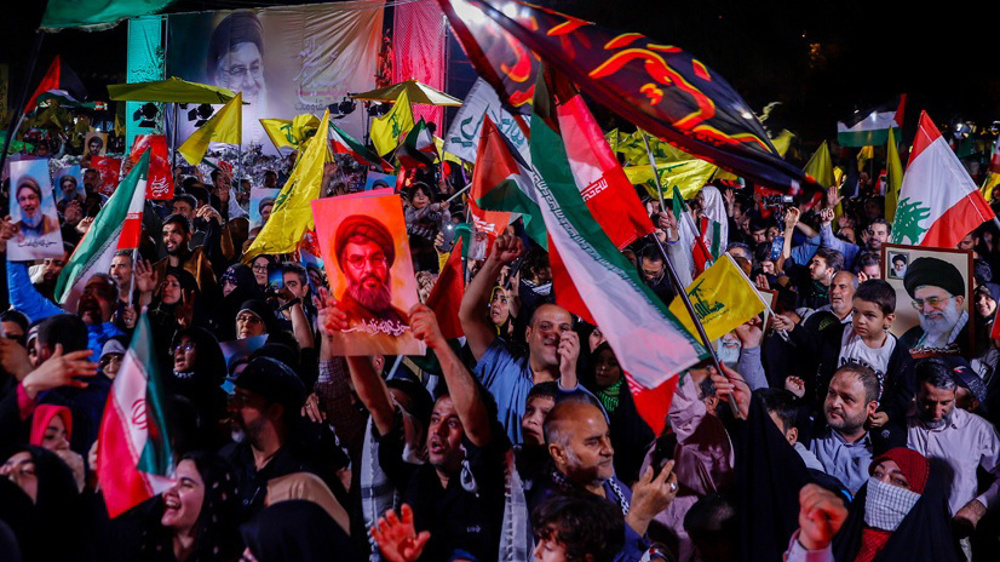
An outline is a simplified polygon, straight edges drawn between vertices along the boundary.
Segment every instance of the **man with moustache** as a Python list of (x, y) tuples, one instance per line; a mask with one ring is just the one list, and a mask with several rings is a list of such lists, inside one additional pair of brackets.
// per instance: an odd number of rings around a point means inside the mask
[(969, 314), (963, 307), (966, 296), (966, 285), (960, 272), (954, 265), (941, 259), (930, 257), (921, 257), (912, 261), (907, 268), (903, 280), (906, 291), (913, 300), (913, 306), (918, 312), (920, 324), (910, 329), (900, 339), (914, 350), (943, 350), (951, 352), (966, 352), (969, 345), (968, 328)]
[(42, 194), (40, 186), (36, 180), (28, 175), (19, 179), (15, 195), (20, 211), (21, 219), (13, 224), (18, 230), (17, 241), (22, 241), (26, 238), (38, 238), (49, 234), (59, 229), (58, 221), (53, 217), (45, 215), (42, 210)]
[(358, 214), (347, 217), (338, 227), (334, 240), (334, 247), (340, 269), (344, 272), (348, 283), (346, 289), (338, 298), (338, 307), (347, 314), (350, 327), (347, 331), (360, 330), (376, 333), (398, 334), (405, 330), (408, 315), (392, 305), (391, 282), (391, 269), (395, 259), (395, 246), (390, 231), (379, 221), (373, 217)]
[(130, 291), (133, 273), (132, 250), (118, 250), (113, 257), (109, 272), (110, 276), (115, 282), (118, 287), (120, 299), (124, 304), (129, 304)]
[(214, 295), (217, 285), (211, 262), (204, 252), (204, 247), (198, 247), (192, 250), (190, 244), (192, 237), (191, 221), (185, 215), (175, 214), (167, 218), (162, 225), (162, 241), (168, 255), (156, 263), (154, 269), (157, 280), (163, 280), (168, 267), (182, 268), (194, 276), (203, 295)]

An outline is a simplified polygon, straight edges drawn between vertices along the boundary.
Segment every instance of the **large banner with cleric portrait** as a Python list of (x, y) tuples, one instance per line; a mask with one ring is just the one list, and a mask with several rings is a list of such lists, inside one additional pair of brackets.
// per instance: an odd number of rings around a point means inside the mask
[(327, 271), (330, 294), (339, 309), (346, 314), (347, 328), (336, 333), (332, 346), (335, 355), (356, 356), (377, 354), (392, 355), (423, 355), (426, 349), (424, 343), (414, 338), (408, 324), (408, 312), (419, 300), (400, 197), (387, 189), (316, 200), (311, 203), (323, 261)]
[[(167, 75), (242, 92), (243, 100), (250, 103), (243, 106), (243, 143), (260, 145), (266, 153), (275, 153), (275, 148), (264, 131), (259, 119), (289, 119), (301, 113), (321, 113), (328, 105), (340, 102), (348, 94), (374, 89), (382, 27), (384, 2), (377, 0), (355, 0), (335, 3), (248, 10), (204, 12), (168, 16)], [(208, 117), (198, 113), (198, 104), (191, 104), (180, 110), (178, 143), (182, 142)], [(365, 113), (360, 107), (336, 124), (355, 138), (363, 138), (365, 131)]]

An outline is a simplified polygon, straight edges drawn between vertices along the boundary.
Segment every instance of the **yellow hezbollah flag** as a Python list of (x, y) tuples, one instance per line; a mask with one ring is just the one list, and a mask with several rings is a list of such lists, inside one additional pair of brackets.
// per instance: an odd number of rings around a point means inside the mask
[(319, 124), (319, 120), (316, 116), (309, 114), (295, 116), (293, 121), (276, 119), (260, 119), (262, 126), (276, 148), (280, 149), (285, 148), (299, 149), (307, 139), (314, 135)]
[[(707, 182), (718, 167), (698, 158), (657, 165), (661, 185), (665, 194), (671, 194), (675, 185), (685, 199), (691, 199)], [(633, 185), (643, 185), (652, 198), (657, 198), (658, 195), (652, 173), (652, 167), (647, 165), (624, 167), (625, 174)]]
[(193, 133), (179, 148), (178, 152), (192, 165), (198, 165), (204, 157), (210, 142), (217, 142), (237, 145), (241, 143), (241, 127), (242, 105), (241, 93), (237, 93), (222, 109), (200, 128)]
[(895, 139), (895, 129), (890, 127), (887, 144), (887, 162), (888, 184), (885, 200), (885, 216), (886, 220), (892, 223), (894, 219), (895, 213), (898, 203), (898, 198), (902, 183), (903, 171)]
[(988, 172), (987, 176), (980, 190), (988, 203), (993, 203), (993, 196), (996, 186), (1000, 184), (1000, 174), (993, 172)]
[(808, 178), (811, 178), (825, 188), (831, 187), (834, 183), (832, 160), (827, 143), (823, 141), (816, 151), (811, 157), (802, 170)]
[[(709, 339), (714, 340), (729, 332), (764, 311), (766, 306), (756, 289), (729, 254), (725, 255), (695, 279), (686, 290), (698, 318), (702, 323)], [(670, 312), (683, 323), (690, 333), (696, 333), (694, 324), (680, 298), (675, 297), (670, 306)]]
[(414, 121), (407, 94), (405, 89), (396, 100), (391, 110), (385, 115), (374, 120), (371, 127), (371, 139), (379, 155), (384, 156), (399, 146), (400, 138), (411, 130), (414, 126)]
[(288, 180), (276, 198), (270, 217), (244, 256), (243, 261), (248, 263), (259, 254), (280, 254), (294, 251), (305, 232), (314, 228), (314, 221), (310, 202), (319, 197), (325, 163), (331, 160), (328, 137), (329, 125), (329, 109), (324, 113), (316, 133), (307, 143), (303, 152), (297, 160), (294, 168)]

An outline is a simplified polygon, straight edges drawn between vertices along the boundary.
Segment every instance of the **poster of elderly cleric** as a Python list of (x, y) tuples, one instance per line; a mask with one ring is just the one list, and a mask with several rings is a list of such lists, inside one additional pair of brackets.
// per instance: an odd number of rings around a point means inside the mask
[(422, 341), (414, 339), (408, 324), (408, 310), (419, 302), (401, 201), (398, 195), (381, 193), (377, 195), (362, 193), (322, 199), (311, 202), (323, 260), (326, 265), (330, 293), (346, 316), (347, 328), (340, 331), (333, 344), (334, 354), (346, 356), (380, 354), (422, 355), (426, 349)]
[(890, 331), (908, 345), (915, 356), (962, 353), (967, 354), (973, 347), (974, 323), (971, 316), (973, 259), (970, 251), (884, 244), (882, 259), (884, 278), (896, 290), (896, 316)]
[[(347, 94), (367, 91), (374, 88), (383, 17), (383, 2), (366, 0), (314, 5), (170, 15), (168, 19), (167, 75), (240, 91), (248, 105), (243, 106), (243, 142), (260, 145), (266, 153), (276, 153), (258, 119), (291, 119), (297, 114), (322, 112), (328, 105), (342, 101)], [(357, 110), (339, 121), (338, 126), (357, 138), (364, 136), (365, 112)], [(179, 116), (179, 138), (182, 142), (196, 129), (199, 119), (194, 104)]]
[(12, 185), (9, 213), (16, 232), (7, 244), (7, 258), (11, 261), (29, 261), (53, 257), (61, 257), (64, 252), (61, 233), (49, 173), (49, 159), (33, 159), (11, 162), (10, 172)]

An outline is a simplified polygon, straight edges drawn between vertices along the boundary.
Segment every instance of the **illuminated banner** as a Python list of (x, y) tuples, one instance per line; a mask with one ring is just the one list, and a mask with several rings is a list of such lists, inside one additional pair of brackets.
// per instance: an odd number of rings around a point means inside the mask
[[(374, 88), (384, 2), (380, 0), (358, 0), (338, 3), (253, 10), (207, 12), (169, 16), (167, 75), (240, 91), (248, 105), (243, 106), (243, 142), (261, 145), (266, 153), (276, 153), (259, 119), (291, 119), (301, 113), (321, 113), (328, 105), (341, 101), (350, 92), (362, 92)], [(195, 103), (179, 111), (179, 144), (211, 115), (199, 111)], [(336, 124), (353, 136), (363, 137), (365, 125), (364, 113), (360, 108)]]

